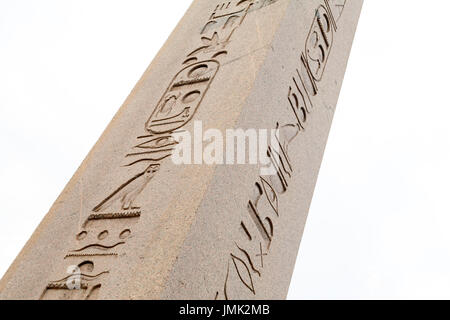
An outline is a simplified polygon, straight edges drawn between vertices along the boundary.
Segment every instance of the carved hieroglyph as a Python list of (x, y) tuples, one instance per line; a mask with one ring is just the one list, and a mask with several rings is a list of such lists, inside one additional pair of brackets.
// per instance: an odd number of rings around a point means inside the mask
[[(240, 0), (226, 1), (196, 0), (92, 151), (0, 283), (0, 298), (53, 299), (159, 299), (246, 299), (285, 298), (340, 88), (363, 0)], [(276, 169), (276, 175), (261, 176), (257, 165), (224, 166), (188, 165), (177, 166), (169, 160), (178, 142), (173, 135), (186, 130), (191, 131), (194, 118), (210, 128), (276, 128), (281, 132), (274, 143), (264, 150)]]

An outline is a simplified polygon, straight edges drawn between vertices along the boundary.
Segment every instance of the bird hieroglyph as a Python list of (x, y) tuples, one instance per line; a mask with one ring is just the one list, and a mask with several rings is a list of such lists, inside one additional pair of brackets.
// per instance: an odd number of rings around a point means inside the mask
[(145, 170), (129, 180), (121, 186), (114, 192), (93, 209), (94, 212), (102, 211), (110, 207), (115, 204), (120, 202), (122, 210), (129, 210), (138, 209), (140, 208), (133, 205), (136, 198), (144, 189), (150, 181), (156, 174), (160, 168), (160, 164), (151, 164)]

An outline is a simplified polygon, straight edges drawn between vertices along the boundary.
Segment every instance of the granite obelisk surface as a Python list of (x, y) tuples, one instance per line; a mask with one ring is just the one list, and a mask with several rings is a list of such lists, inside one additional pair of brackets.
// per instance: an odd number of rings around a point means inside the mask
[[(0, 299), (284, 299), (287, 293), (305, 223), (362, 5), (362, 0), (195, 0), (177, 27), (21, 252), (0, 283)], [(280, 133), (275, 143), (264, 150), (276, 168), (275, 175), (261, 176), (259, 164), (230, 165), (210, 164), (177, 165), (170, 159), (178, 142), (174, 135), (181, 131), (192, 131), (196, 120), (202, 121), (203, 130), (216, 129), (222, 132), (231, 128), (278, 128)]]

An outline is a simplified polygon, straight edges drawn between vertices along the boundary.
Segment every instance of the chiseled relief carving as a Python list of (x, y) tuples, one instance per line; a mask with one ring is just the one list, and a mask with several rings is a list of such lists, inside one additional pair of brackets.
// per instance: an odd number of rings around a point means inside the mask
[(264, 259), (270, 255), (270, 245), (277, 233), (276, 226), (277, 220), (282, 214), (279, 209), (279, 203), (282, 199), (282, 195), (287, 191), (294, 169), (289, 158), (289, 146), (301, 132), (307, 129), (308, 115), (313, 111), (313, 97), (318, 94), (318, 84), (322, 79), (332, 47), (334, 34), (337, 30), (337, 23), (341, 17), (346, 1), (342, 0), (326, 0), (316, 9), (313, 21), (305, 45), (304, 50), (300, 55), (298, 68), (292, 73), (292, 83), (288, 88), (287, 102), (292, 110), (292, 123), (281, 125), (277, 123), (277, 129), (279, 129), (278, 148), (268, 147), (267, 154), (277, 170), (276, 175), (265, 177), (260, 176), (255, 183), (247, 207), (243, 211), (242, 221), (238, 227), (240, 231), (240, 238), (234, 240), (234, 249), (229, 253), (228, 262), (225, 268), (225, 275), (224, 282), (215, 289), (215, 299), (232, 299), (243, 290), (256, 296), (258, 279), (263, 277)]
[[(138, 203), (140, 194), (150, 185), (154, 176), (159, 173), (164, 160), (170, 157), (177, 142), (172, 135), (184, 127), (194, 116), (220, 68), (221, 62), (228, 53), (226, 49), (236, 29), (241, 26), (247, 14), (276, 2), (277, 0), (232, 0), (218, 3), (199, 33), (199, 45), (184, 57), (180, 70), (174, 77), (143, 127), (146, 132), (141, 136), (137, 137), (137, 141), (125, 157), (124, 167), (131, 168), (136, 167), (137, 172), (122, 184), (113, 189), (92, 208), (92, 212), (81, 226), (81, 230), (74, 238), (74, 247), (70, 249), (64, 257), (68, 266), (67, 273), (54, 281), (50, 281), (41, 295), (41, 299), (96, 299), (104, 282), (117, 260), (126, 255), (123, 249), (127, 241), (133, 234), (133, 230), (143, 212)], [(251, 272), (256, 272), (253, 262), (246, 262), (237, 256), (231, 255), (232, 267), (240, 270), (240, 279), (246, 283), (249, 289), (254, 291)], [(249, 263), (251, 269), (244, 271)]]
[(133, 204), (136, 198), (143, 190), (159, 170), (160, 164), (152, 164), (147, 167), (145, 171), (138, 174), (132, 178), (122, 185), (120, 187), (93, 209), (94, 212), (99, 212), (107, 209), (119, 201), (121, 209), (126, 211), (131, 210), (139, 209), (141, 208)]
[(320, 81), (324, 73), (327, 60), (330, 53), (333, 42), (333, 31), (328, 11), (324, 6), (320, 6), (316, 12), (316, 16), (310, 30), (305, 47), (305, 52), (309, 69), (315, 80)]
[(173, 81), (158, 104), (145, 126), (148, 133), (156, 135), (170, 133), (185, 126), (193, 117), (215, 76), (219, 69), (219, 62), (215, 60), (208, 60), (195, 63), (189, 66), (184, 68), (175, 76)]

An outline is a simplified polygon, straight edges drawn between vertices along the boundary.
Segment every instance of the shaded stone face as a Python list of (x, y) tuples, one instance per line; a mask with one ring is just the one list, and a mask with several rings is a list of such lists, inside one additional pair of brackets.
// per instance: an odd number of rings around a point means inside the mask
[[(301, 238), (363, 0), (320, 0), (308, 1), (286, 0), (242, 0), (226, 1), (196, 0), (179, 25), (76, 174), (0, 283), (0, 299), (281, 299), (286, 297)], [(224, 132), (229, 129), (276, 129), (279, 135), (260, 151), (276, 169), (272, 174), (262, 176), (259, 164), (227, 165), (177, 165), (170, 159), (178, 142), (176, 135), (181, 132), (192, 132), (195, 120), (201, 120), (205, 128)]]

